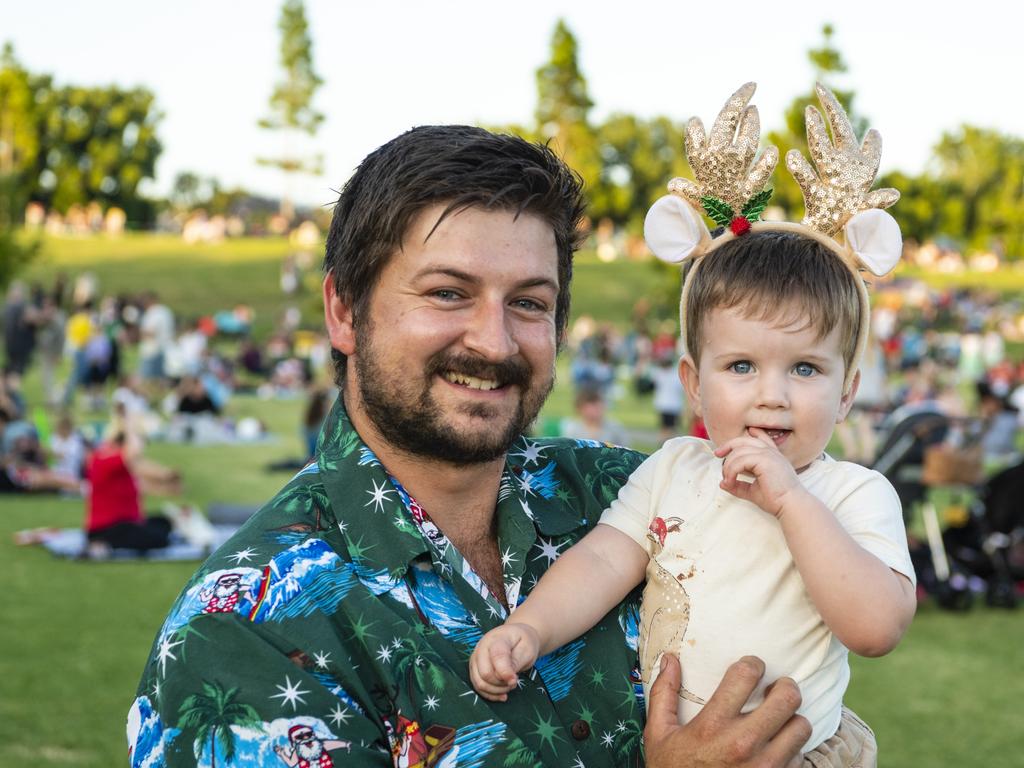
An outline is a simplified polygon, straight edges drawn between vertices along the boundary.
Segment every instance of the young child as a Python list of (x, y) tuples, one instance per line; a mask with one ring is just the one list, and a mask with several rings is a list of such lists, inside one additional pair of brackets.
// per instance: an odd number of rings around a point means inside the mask
[[(678, 654), (684, 671), (679, 712), (683, 723), (695, 716), (716, 688), (728, 666), (747, 653), (766, 661), (765, 683), (786, 675), (798, 683), (813, 734), (804, 747), (806, 765), (874, 765), (875, 743), (870, 730), (841, 704), (849, 675), (847, 649), (866, 656), (884, 655), (898, 643), (915, 610), (914, 580), (898, 498), (883, 476), (858, 465), (835, 461), (823, 453), (835, 425), (847, 415), (858, 385), (857, 363), (867, 335), (868, 307), (859, 264), (898, 259), (900, 235), (874, 216), (844, 214), (848, 247), (808, 224), (818, 211), (810, 201), (804, 224), (753, 224), (749, 203), (757, 184), (731, 200), (706, 179), (712, 153), (739, 147), (746, 159), (736, 173), (745, 177), (757, 148), (756, 112), (746, 105), (754, 89), (750, 83), (731, 98), (705, 144), (702, 125), (691, 123), (686, 147), (700, 187), (675, 179), (669, 188), (686, 196), (744, 208), (731, 233), (712, 241), (697, 213), (678, 195), (668, 195), (652, 207), (644, 230), (653, 251), (664, 259), (693, 259), (682, 290), (681, 323), (687, 351), (678, 370), (695, 412), (705, 423), (710, 439), (672, 438), (637, 470), (595, 529), (556, 562), (504, 626), (484, 636), (469, 664), (472, 682), (484, 697), (501, 702), (516, 685), (518, 672), (591, 627), (646, 577), (639, 641), (644, 692), (654, 681), (663, 652)], [(831, 93), (818, 89), (838, 142), (833, 154), (862, 152), (847, 141), (853, 131)], [(818, 112), (808, 116), (809, 145), (820, 150), (827, 142)], [(768, 179), (773, 161), (769, 150), (746, 178)], [(798, 161), (789, 160), (802, 187), (811, 182)], [(753, 708), (763, 699), (763, 684), (747, 705)], [(875, 174), (873, 169), (861, 192), (861, 204)], [(870, 240), (869, 256), (856, 249)]]

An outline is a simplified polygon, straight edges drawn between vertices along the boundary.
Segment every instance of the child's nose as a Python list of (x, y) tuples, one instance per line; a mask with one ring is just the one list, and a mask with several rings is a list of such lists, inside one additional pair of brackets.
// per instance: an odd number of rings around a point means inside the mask
[(785, 381), (785, 377), (771, 374), (765, 374), (760, 377), (758, 394), (760, 406), (768, 408), (787, 408), (789, 403), (788, 394), (788, 388)]

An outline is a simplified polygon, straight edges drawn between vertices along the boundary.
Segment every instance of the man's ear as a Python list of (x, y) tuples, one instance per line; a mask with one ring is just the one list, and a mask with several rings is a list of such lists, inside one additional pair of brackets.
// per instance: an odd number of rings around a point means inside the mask
[(698, 418), (703, 418), (700, 398), (699, 375), (696, 365), (688, 353), (680, 359), (678, 374), (680, 379), (684, 387), (691, 407), (693, 411)]
[(836, 417), (836, 424), (840, 423), (845, 420), (853, 404), (859, 385), (861, 377), (861, 371), (858, 369), (853, 378), (850, 387), (848, 391), (842, 395)]
[(325, 323), (332, 347), (347, 356), (353, 354), (355, 350), (355, 335), (352, 308), (339, 297), (336, 291), (332, 272), (328, 272), (324, 278), (322, 285)]

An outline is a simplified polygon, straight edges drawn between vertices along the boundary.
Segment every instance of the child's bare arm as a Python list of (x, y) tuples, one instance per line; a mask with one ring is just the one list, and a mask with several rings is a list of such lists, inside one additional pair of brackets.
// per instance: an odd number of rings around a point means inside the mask
[(643, 580), (648, 560), (647, 551), (625, 534), (610, 526), (600, 524), (579, 542), (559, 557), (540, 580), (527, 599), (513, 611), (505, 625), (486, 634), (474, 651), (470, 664), (471, 679), (478, 692), (493, 700), (504, 700), (505, 694), (515, 686), (517, 673), (532, 666), (538, 658), (586, 632)]
[(788, 504), (780, 520), (787, 543), (812, 600), (828, 626), (847, 648), (861, 656), (881, 656), (892, 650), (902, 637), (913, 617), (916, 607), (915, 589), (907, 577), (895, 571), (855, 542), (821, 501), (805, 491), (802, 496)]
[[(894, 571), (855, 541), (826, 506), (803, 487), (791, 466), (767, 435), (755, 430), (753, 436), (733, 440), (716, 450), (716, 455), (724, 456), (722, 488), (738, 497), (751, 501), (779, 519), (788, 546), (813, 603), (830, 629), (848, 649), (863, 656), (880, 656), (893, 649), (909, 625), (916, 607), (914, 589), (908, 578)], [(738, 478), (740, 474), (752, 475), (756, 481), (750, 484)]]
[(537, 633), (539, 640), (539, 655), (543, 655), (579, 636), (592, 627), (643, 580), (648, 560), (648, 552), (624, 533), (608, 525), (598, 524), (592, 531), (558, 558), (541, 579), (525, 601), (512, 612), (507, 622), (530, 625)]

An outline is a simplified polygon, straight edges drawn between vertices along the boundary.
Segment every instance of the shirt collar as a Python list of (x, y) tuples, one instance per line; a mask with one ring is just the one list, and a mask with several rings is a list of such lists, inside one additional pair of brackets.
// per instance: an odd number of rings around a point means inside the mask
[[(346, 535), (350, 554), (372, 569), (385, 569), (393, 575), (403, 575), (412, 561), (429, 553), (429, 546), (412, 523), (410, 515), (380, 462), (356, 431), (339, 396), (326, 419), (318, 441), (317, 463), (327, 496), (339, 526)], [(586, 521), (557, 475), (567, 452), (564, 441), (535, 439), (520, 437), (509, 451), (496, 503), (499, 537), (504, 542), (512, 538), (523, 544), (533, 540), (536, 532), (549, 537), (563, 535), (584, 525)]]

